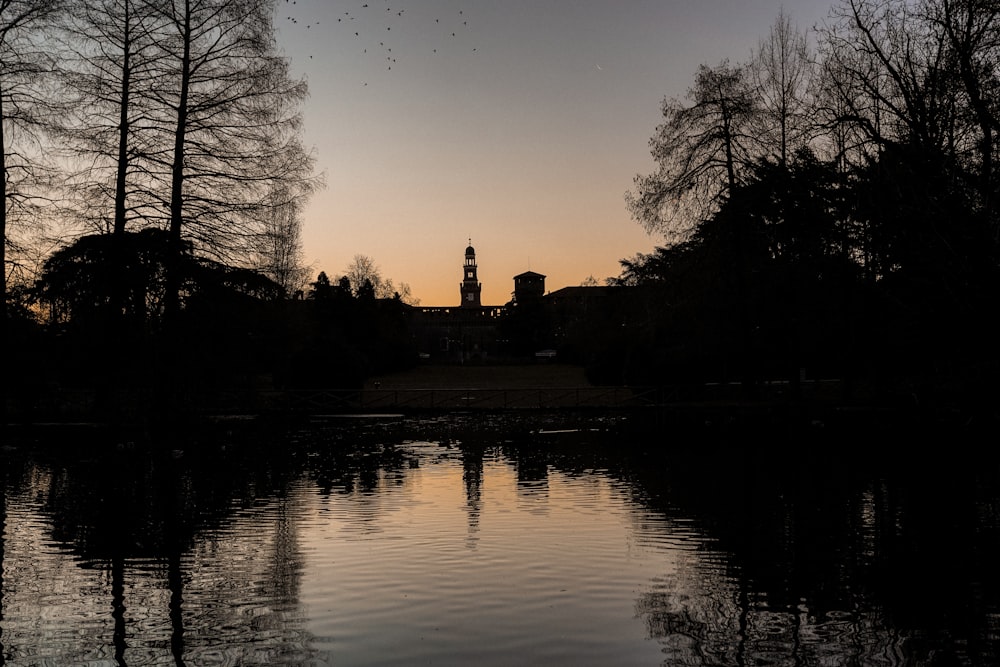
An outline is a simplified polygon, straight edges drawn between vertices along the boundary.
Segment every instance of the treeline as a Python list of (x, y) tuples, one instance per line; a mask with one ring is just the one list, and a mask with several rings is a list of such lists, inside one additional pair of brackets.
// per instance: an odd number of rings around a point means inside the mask
[[(233, 331), (224, 327), (215, 332), (191, 329), (204, 323), (196, 311), (223, 287), (262, 302), (303, 282), (300, 264), (300, 213), (310, 193), (321, 184), (313, 172), (313, 158), (300, 142), (300, 105), (307, 93), (305, 83), (289, 76), (288, 63), (276, 47), (273, 25), (275, 0), (97, 0), (3, 0), (0, 4), (0, 232), (2, 239), (2, 322), (9, 372), (22, 366), (17, 356), (29, 350), (37, 355), (24, 363), (39, 370), (58, 358), (64, 370), (81, 363), (110, 387), (142, 365), (169, 374), (184, 357), (185, 342), (198, 336), (218, 346)], [(30, 371), (4, 381), (6, 395), (19, 393), (19, 382), (35, 381)], [(25, 334), (39, 328), (58, 342), (53, 349), (36, 349), (37, 336)], [(59, 355), (59, 346), (74, 347), (73, 354)]]
[(620, 284), (635, 287), (601, 356), (605, 370), (628, 382), (681, 381), (741, 381), (750, 393), (764, 379), (786, 379), (794, 385), (801, 376), (843, 378), (846, 393), (860, 389), (917, 400), (977, 401), (996, 393), (998, 266), (998, 176), (995, 160), (1000, 119), (1000, 5), (973, 0), (847, 0), (835, 6), (827, 22), (810, 33), (800, 32), (783, 13), (746, 63), (700, 67), (686, 99), (664, 101), (663, 120), (650, 142), (657, 171), (637, 177), (626, 199), (636, 221), (667, 240), (657, 251), (624, 261)]
[(118, 319), (113, 351), (109, 347), (109, 328), (105, 303), (109, 280), (122, 278), (103, 261), (110, 251), (106, 236), (88, 236), (49, 257), (43, 277), (30, 292), (29, 299), (45, 311), (10, 317), (10, 343), (17, 353), (8, 357), (3, 368), (11, 387), (7, 404), (13, 420), (78, 417), (118, 420), (173, 420), (193, 411), (221, 409), (230, 396), (237, 396), (236, 410), (253, 405), (254, 396), (279, 391), (357, 391), (368, 376), (412, 367), (418, 358), (409, 326), (409, 307), (399, 296), (379, 298), (370, 279), (354, 287), (346, 276), (333, 284), (323, 272), (299, 294), (288, 295), (278, 283), (258, 272), (188, 255), (184, 258), (184, 306), (168, 333), (160, 325), (166, 288), (164, 231), (148, 230), (125, 235), (127, 316)]

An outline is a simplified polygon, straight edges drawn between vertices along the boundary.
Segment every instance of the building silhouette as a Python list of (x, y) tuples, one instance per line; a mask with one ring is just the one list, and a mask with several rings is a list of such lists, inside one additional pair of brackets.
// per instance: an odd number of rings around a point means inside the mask
[(482, 285), (479, 280), (476, 253), (470, 239), (469, 244), (466, 248), (460, 285), (460, 302), (454, 306), (414, 307), (411, 321), (411, 326), (415, 343), (422, 358), (441, 361), (460, 362), (484, 360), (499, 356), (501, 352), (501, 344), (497, 332), (497, 326), (505, 307), (498, 305), (482, 305), (481, 299)]
[(583, 323), (587, 316), (594, 312), (594, 300), (603, 301), (610, 288), (594, 287), (565, 288), (549, 295), (545, 292), (545, 275), (528, 270), (513, 277), (514, 287), (511, 300), (505, 305), (482, 305), (482, 284), (479, 280), (476, 252), (470, 240), (465, 250), (459, 302), (456, 306), (412, 307), (410, 321), (413, 341), (422, 359), (456, 363), (479, 362), (516, 357), (535, 357), (540, 350), (550, 353), (566, 340), (569, 330)]
[(465, 252), (464, 273), (464, 277), (460, 287), (461, 298), (460, 305), (463, 308), (479, 308), (482, 306), (481, 301), (481, 284), (478, 280), (475, 250), (471, 243), (471, 238)]
[(545, 293), (545, 276), (531, 271), (527, 271), (514, 277), (514, 281), (513, 304), (523, 304), (541, 299)]

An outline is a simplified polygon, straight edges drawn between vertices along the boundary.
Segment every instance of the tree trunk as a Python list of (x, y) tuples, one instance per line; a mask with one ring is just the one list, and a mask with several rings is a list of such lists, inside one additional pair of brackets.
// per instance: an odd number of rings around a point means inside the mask
[(130, 101), (131, 67), (131, 5), (130, 0), (125, 0), (124, 5), (125, 12), (123, 24), (124, 30), (121, 74), (122, 78), (119, 122), (117, 164), (115, 198), (115, 211), (113, 233), (116, 239), (120, 240), (126, 231), (126, 184), (128, 160), (129, 121), (128, 117)]
[[(6, 237), (7, 215), (7, 177), (6, 148), (4, 128), (4, 113), (2, 80), (0, 83), (0, 340), (4, 346), (4, 352), (10, 352), (8, 345), (7, 281), (6, 280)], [(0, 390), (0, 424), (6, 424), (8, 383), (3, 381)]]
[(181, 272), (183, 267), (182, 256), (183, 250), (182, 237), (184, 208), (183, 201), (184, 161), (188, 108), (188, 100), (191, 82), (191, 11), (189, 2), (185, 2), (182, 30), (183, 48), (180, 76), (180, 92), (177, 110), (177, 117), (174, 135), (174, 150), (171, 172), (170, 220), (168, 240), (168, 257), (165, 312), (166, 323), (171, 329), (175, 324), (180, 308)]

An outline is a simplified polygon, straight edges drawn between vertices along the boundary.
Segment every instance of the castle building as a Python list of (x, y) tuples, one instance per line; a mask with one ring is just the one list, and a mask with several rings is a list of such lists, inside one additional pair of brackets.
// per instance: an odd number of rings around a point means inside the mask
[(412, 323), (414, 342), (424, 357), (452, 361), (463, 361), (489, 358), (498, 355), (497, 323), (504, 310), (504, 306), (483, 306), (481, 299), (482, 285), (479, 281), (476, 254), (470, 240), (466, 249), (460, 285), (460, 303), (456, 306), (420, 307), (414, 309)]
[(470, 245), (466, 248), (465, 255), (465, 260), (463, 269), (464, 273), (464, 278), (460, 286), (461, 301), (459, 305), (463, 308), (481, 308), (481, 291), (482, 285), (478, 281), (475, 251), (470, 238)]
[(546, 276), (532, 271), (527, 271), (514, 277), (514, 281), (513, 304), (524, 304), (533, 301), (538, 301), (545, 295), (545, 280)]
[(514, 288), (511, 301), (501, 306), (482, 305), (482, 285), (479, 281), (476, 253), (470, 240), (465, 252), (460, 289), (460, 303), (455, 306), (420, 306), (411, 308), (411, 333), (414, 345), (423, 359), (462, 363), (531, 355), (541, 350), (554, 350), (595, 313), (599, 314), (597, 297), (604, 297), (610, 289), (585, 287), (565, 288), (549, 295), (545, 291), (546, 275), (529, 271), (513, 276)]

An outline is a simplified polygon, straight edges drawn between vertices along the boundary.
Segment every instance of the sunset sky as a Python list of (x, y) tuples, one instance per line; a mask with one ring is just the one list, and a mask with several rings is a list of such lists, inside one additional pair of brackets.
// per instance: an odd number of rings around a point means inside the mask
[(661, 118), (662, 99), (685, 96), (698, 65), (745, 61), (783, 8), (803, 31), (827, 17), (831, 0), (577, 0), (349, 0), (284, 0), (276, 18), (280, 46), (292, 62), (292, 73), (307, 79), (311, 94), (304, 110), (306, 144), (314, 150), (327, 184), (312, 200), (305, 214), (304, 251), (313, 275), (323, 269), (332, 277), (342, 274), (357, 253), (374, 258), (383, 276), (409, 285), (422, 306), (458, 306), (465, 248), (470, 238), (477, 252), (483, 305), (501, 305), (509, 301), (515, 275), (527, 270), (545, 274), (547, 291), (619, 274), (619, 259), (651, 251), (662, 239), (647, 235), (626, 210), (624, 196), (636, 175), (655, 169), (647, 144)]

